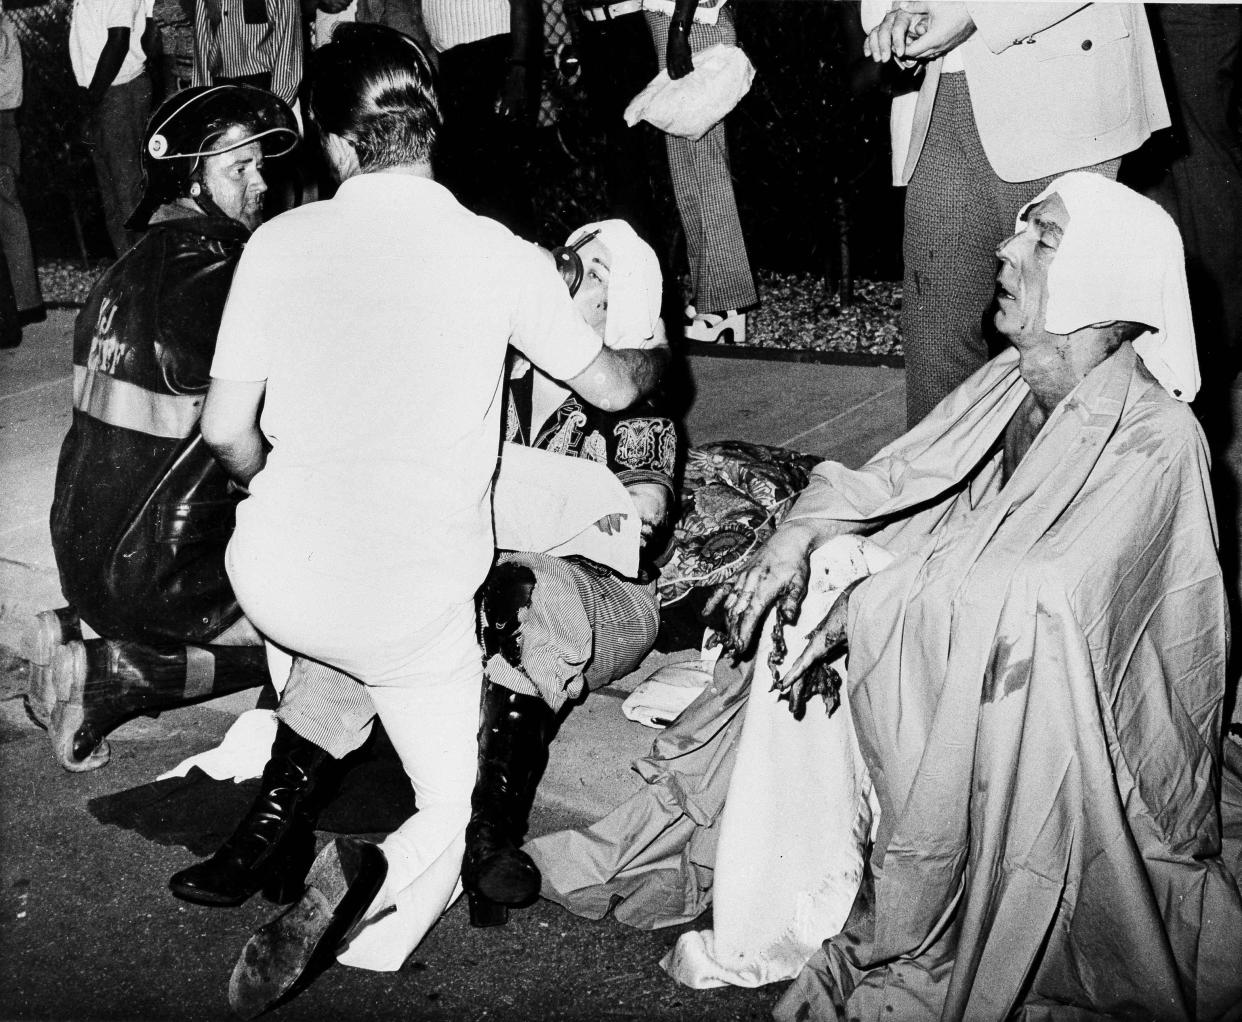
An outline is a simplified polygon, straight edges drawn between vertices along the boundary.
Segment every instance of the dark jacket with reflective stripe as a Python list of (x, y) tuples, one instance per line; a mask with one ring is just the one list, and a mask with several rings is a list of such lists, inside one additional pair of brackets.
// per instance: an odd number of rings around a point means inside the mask
[(100, 278), (75, 324), (73, 422), (60, 451), (50, 529), (63, 592), (90, 625), (106, 637), (156, 643), (210, 640), (238, 619), (241, 613), (224, 570), (224, 551), (233, 528), (237, 498), (228, 488), (228, 476), (202, 440), (199, 425), (219, 325), (231, 280), (248, 234), (242, 226), (224, 217), (191, 216), (159, 222)]

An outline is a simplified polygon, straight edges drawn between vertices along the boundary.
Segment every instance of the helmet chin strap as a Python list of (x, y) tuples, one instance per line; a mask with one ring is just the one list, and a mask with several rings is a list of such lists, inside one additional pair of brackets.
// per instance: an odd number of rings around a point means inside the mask
[(189, 190), (189, 197), (207, 216), (219, 217), (230, 219), (249, 232), (249, 228), (243, 223), (230, 216), (216, 204), (205, 184), (200, 181), (192, 181)]

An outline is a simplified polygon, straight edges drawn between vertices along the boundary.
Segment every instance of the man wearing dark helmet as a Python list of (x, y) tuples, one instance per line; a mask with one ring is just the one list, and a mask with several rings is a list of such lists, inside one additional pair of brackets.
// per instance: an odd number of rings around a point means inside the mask
[(203, 441), (198, 426), (222, 311), (242, 248), (262, 217), (264, 159), (288, 153), (299, 141), (295, 121), (286, 103), (259, 89), (230, 85), (185, 90), (162, 105), (149, 122), (144, 138), (145, 193), (127, 226), (146, 233), (98, 281), (76, 322), (74, 345), (74, 404), (72, 424), (61, 448), (50, 527), (63, 591), (72, 606), (39, 614), (27, 708), (48, 729), (57, 762), (70, 771), (88, 771), (108, 762), (107, 733), (127, 718), (262, 683), (267, 665), (259, 638), (240, 610), (223, 567), (239, 493)]

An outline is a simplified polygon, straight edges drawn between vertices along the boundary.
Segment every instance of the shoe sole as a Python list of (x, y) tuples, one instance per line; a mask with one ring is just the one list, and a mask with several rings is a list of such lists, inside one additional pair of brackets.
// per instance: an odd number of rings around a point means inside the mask
[(80, 635), (67, 634), (60, 615), (54, 609), (36, 614), (34, 633), (27, 657), (29, 664), (27, 689), (24, 700), (25, 709), (30, 719), (40, 727), (47, 730), (57, 698), (53, 675), (53, 662), (57, 650), (72, 638), (80, 638)]
[(72, 772), (88, 772), (106, 765), (110, 758), (110, 745), (103, 739), (83, 760), (74, 756), (74, 741), (77, 731), (85, 722), (83, 699), (88, 664), (85, 646), (83, 640), (72, 640), (56, 649), (52, 662), (52, 685), (57, 697), (47, 728), (54, 758), (66, 770)]
[[(319, 955), (334, 952), (336, 943), (345, 937), (369, 906), (382, 885), (387, 865), (378, 847), (349, 839), (337, 839), (325, 847), (308, 873), (306, 890), (295, 906), (258, 930), (247, 942), (230, 977), (228, 996), (232, 1011), (243, 1019), (255, 1018), (285, 996), (298, 984)], [(372, 875), (364, 875), (361, 861), (369, 847), (380, 857)], [(356, 871), (353, 883), (346, 879), (347, 867), (352, 865)]]
[(702, 325), (697, 321), (688, 323), (684, 330), (684, 336), (687, 340), (710, 344), (733, 345), (745, 344), (745, 317), (741, 314), (733, 314), (712, 325)]
[(475, 886), (478, 893), (488, 900), (504, 906), (522, 906), (530, 904), (538, 897), (541, 887), (541, 875), (533, 862), (520, 851), (496, 856), (479, 870)]

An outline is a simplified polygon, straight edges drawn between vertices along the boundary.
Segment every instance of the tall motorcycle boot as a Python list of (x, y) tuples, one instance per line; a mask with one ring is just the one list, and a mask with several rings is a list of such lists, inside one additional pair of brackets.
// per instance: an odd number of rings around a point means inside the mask
[(516, 693), (487, 681), (484, 690), (479, 738), (478, 771), (472, 798), (472, 813), (467, 829), (462, 881), (469, 900), (471, 926), (492, 926), (507, 923), (509, 906), (527, 905), (538, 896), (542, 878), (532, 859), (520, 849), (535, 791), (544, 768), (557, 716), (540, 697)]
[(202, 646), (154, 647), (132, 642), (94, 639), (72, 640), (55, 649), (51, 666), (52, 683), (57, 699), (49, 720), (48, 730), (55, 758), (66, 769), (77, 773), (96, 769), (107, 763), (111, 752), (104, 737), (120, 724), (133, 717), (260, 685), (268, 677), (264, 647)]
[(314, 858), (314, 824), (319, 804), (313, 797), (329, 756), (327, 752), (279, 721), (270, 757), (261, 777), (260, 793), (232, 836), (209, 858), (175, 874), (168, 883), (175, 896), (202, 905), (226, 907), (238, 906), (259, 890), (272, 902), (284, 905), (301, 897), (307, 872)]
[(75, 608), (68, 606), (59, 609), (43, 611), (36, 615), (33, 635), (29, 640), (27, 659), (29, 664), (28, 683), (24, 701), (27, 714), (40, 727), (47, 729), (57, 698), (53, 678), (53, 664), (57, 649), (72, 640), (83, 640), (81, 620)]

